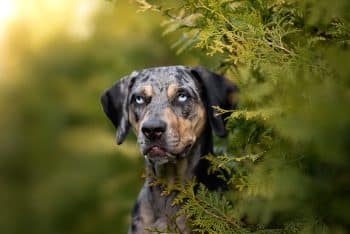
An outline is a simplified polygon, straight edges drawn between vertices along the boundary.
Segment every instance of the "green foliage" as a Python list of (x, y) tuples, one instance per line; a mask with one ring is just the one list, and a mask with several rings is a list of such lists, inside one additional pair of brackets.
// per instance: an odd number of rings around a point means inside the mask
[(349, 49), (350, 37), (350, 2), (346, 0), (333, 1), (325, 0), (320, 1), (276, 0), (261, 1), (251, 0), (183, 0), (174, 2), (161, 3), (157, 1), (137, 1), (150, 9), (160, 12), (165, 16), (164, 27), (164, 35), (173, 34), (179, 36), (173, 46), (180, 52), (188, 51), (193, 48), (199, 48), (215, 61), (220, 61), (217, 67), (214, 62), (212, 67), (236, 82), (240, 88), (239, 109), (231, 113), (227, 120), (228, 139), (221, 147), (222, 155), (206, 157), (213, 163), (210, 172), (225, 171), (225, 177), (229, 190), (222, 193), (208, 191), (200, 185), (195, 197), (193, 190), (195, 183), (181, 189), (177, 201), (183, 204), (180, 212), (190, 218), (189, 223), (200, 233), (347, 233), (350, 227), (350, 176), (349, 172), (350, 160), (349, 155), (350, 109), (350, 53)]
[[(232, 206), (228, 200), (220, 193), (214, 192), (209, 193), (206, 188), (202, 185), (195, 189), (196, 183), (193, 181), (188, 184), (186, 188), (180, 190), (183, 192), (181, 192), (174, 201), (174, 204), (181, 204), (182, 207), (179, 213), (180, 215), (184, 215), (192, 220), (190, 224), (193, 226), (193, 231), (201, 233), (229, 233), (229, 229), (236, 229), (239, 225), (240, 221), (239, 220), (232, 211)], [(196, 189), (196, 193), (194, 192)]]

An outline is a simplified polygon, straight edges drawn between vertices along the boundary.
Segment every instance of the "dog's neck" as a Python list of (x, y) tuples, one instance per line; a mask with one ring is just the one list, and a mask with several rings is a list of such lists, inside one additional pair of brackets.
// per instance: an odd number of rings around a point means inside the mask
[(201, 157), (210, 153), (212, 153), (212, 141), (211, 128), (207, 127), (187, 154), (179, 158), (174, 161), (170, 161), (166, 163), (161, 164), (153, 163), (146, 158), (146, 174), (147, 178), (151, 179), (155, 177), (164, 181), (171, 184), (177, 182), (184, 183), (189, 180), (193, 178), (193, 176), (201, 177), (202, 170), (205, 170), (204, 173), (207, 173), (207, 162), (202, 162)]

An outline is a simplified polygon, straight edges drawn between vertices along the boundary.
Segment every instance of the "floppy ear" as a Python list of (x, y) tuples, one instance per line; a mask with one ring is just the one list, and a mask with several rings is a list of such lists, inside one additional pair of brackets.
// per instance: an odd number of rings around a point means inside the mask
[(225, 118), (228, 116), (223, 114), (217, 115), (214, 110), (212, 106), (217, 106), (223, 109), (228, 110), (236, 109), (237, 99), (236, 95), (239, 89), (233, 84), (224, 78), (224, 77), (209, 71), (202, 67), (195, 67), (190, 70), (191, 74), (195, 77), (202, 86), (205, 103), (207, 110), (208, 117), (210, 125), (217, 136), (222, 137), (226, 135), (225, 124)]
[(103, 93), (100, 100), (103, 108), (104, 112), (113, 124), (117, 130), (116, 136), (117, 140), (117, 144), (121, 144), (126, 137), (130, 128), (130, 124), (128, 118), (128, 100), (129, 92), (131, 85), (133, 79), (128, 76), (123, 78)]

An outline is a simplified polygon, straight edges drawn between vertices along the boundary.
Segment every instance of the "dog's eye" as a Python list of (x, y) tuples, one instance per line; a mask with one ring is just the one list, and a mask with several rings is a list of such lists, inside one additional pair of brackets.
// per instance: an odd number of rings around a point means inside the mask
[(139, 95), (135, 97), (135, 100), (137, 104), (141, 105), (145, 103), (145, 98), (143, 96), (139, 96)]
[(180, 93), (177, 98), (178, 102), (181, 102), (182, 103), (187, 101), (188, 99), (188, 95), (184, 93)]

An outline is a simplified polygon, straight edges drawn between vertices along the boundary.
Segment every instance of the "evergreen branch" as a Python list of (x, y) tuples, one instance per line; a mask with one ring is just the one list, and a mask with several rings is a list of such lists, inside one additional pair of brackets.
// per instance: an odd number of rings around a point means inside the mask
[(274, 47), (282, 50), (291, 55), (295, 55), (294, 52), (291, 51), (282, 46), (276, 44), (271, 42), (267, 42), (267, 44)]
[(199, 3), (201, 4), (197, 7), (205, 9), (215, 15), (219, 16), (221, 18), (229, 25), (233, 28), (235, 28), (235, 26), (222, 14), (218, 12), (213, 10), (214, 9), (211, 9), (205, 5), (202, 1), (203, 0), (198, 0), (198, 4)]
[[(212, 204), (213, 203), (208, 202), (204, 199), (199, 200), (199, 198), (198, 194), (194, 194), (193, 190), (189, 192), (188, 190), (182, 190), (181, 192), (185, 194), (185, 196), (190, 199), (186, 202), (189, 203), (189, 201), (191, 205), (194, 205), (200, 209), (206, 214), (218, 220), (229, 223), (231, 225), (236, 228), (240, 227), (239, 223), (234, 219), (222, 213), (223, 212), (216, 207)], [(201, 193), (206, 192), (208, 193), (208, 191), (204, 189), (203, 185), (200, 185), (200, 190), (198, 193), (203, 192)], [(204, 205), (200, 204), (204, 202)], [(210, 211), (212, 210), (216, 211), (214, 212)]]

